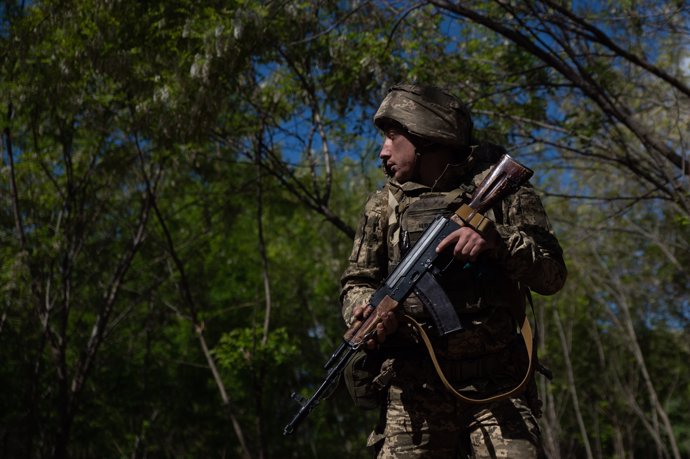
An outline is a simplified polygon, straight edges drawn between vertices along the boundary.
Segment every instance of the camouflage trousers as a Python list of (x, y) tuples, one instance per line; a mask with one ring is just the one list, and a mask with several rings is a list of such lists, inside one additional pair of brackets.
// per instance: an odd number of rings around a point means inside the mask
[(535, 459), (544, 457), (539, 427), (526, 401), (521, 398), (506, 399), (486, 405), (470, 405), (462, 403), (452, 395), (439, 383), (422, 383), (414, 381), (395, 383), (389, 388), (385, 413), (379, 426), (369, 437), (368, 445), (374, 449), (376, 457), (380, 459), (437, 458), (486, 458)]

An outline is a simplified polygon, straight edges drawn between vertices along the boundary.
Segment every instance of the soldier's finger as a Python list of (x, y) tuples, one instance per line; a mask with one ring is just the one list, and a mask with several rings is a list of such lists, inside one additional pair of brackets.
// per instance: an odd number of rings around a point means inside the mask
[(398, 327), (398, 321), (397, 316), (393, 313), (389, 313), (385, 323), (387, 334), (390, 334), (396, 331)]
[(372, 308), (365, 304), (360, 305), (356, 306), (353, 310), (353, 315), (357, 318), (361, 320), (362, 320), (370, 315), (371, 313)]
[(440, 253), (447, 247), (450, 245), (455, 244), (458, 239), (459, 239), (461, 234), (460, 230), (456, 230), (444, 238), (439, 244), (436, 249), (436, 253)]
[(380, 325), (382, 325), (384, 330), (385, 334), (388, 335), (392, 333), (396, 330), (397, 326), (397, 321), (394, 314), (390, 312), (385, 312), (381, 317), (381, 321)]
[(480, 239), (473, 246), (470, 251), (469, 255), (472, 260), (476, 259), (476, 258), (481, 252), (485, 250), (486, 246), (486, 242)]
[(377, 325), (376, 330), (377, 341), (380, 343), (384, 342), (386, 338), (386, 329), (383, 323), (379, 322)]

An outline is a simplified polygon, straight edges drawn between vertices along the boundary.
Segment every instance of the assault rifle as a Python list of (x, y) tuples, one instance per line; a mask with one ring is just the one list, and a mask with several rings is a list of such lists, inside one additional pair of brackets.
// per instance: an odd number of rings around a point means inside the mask
[(374, 336), (381, 316), (387, 312), (394, 311), (413, 291), (418, 293), (430, 314), (440, 335), (446, 335), (461, 329), (460, 321), (453, 307), (440, 286), (437, 279), (453, 260), (452, 251), (448, 250), (436, 254), (436, 248), (445, 237), (462, 226), (470, 225), (481, 233), (489, 227), (490, 223), (482, 214), (506, 196), (514, 192), (531, 177), (533, 172), (507, 155), (503, 155), (499, 161), (476, 189), (469, 203), (462, 205), (452, 217), (438, 216), (371, 297), (368, 304), (372, 311), (362, 322), (358, 321), (345, 333), (343, 341), (324, 366), (327, 376), (308, 400), (295, 393), (291, 396), (302, 406), (284, 429), (284, 435), (290, 435), (320, 401), (327, 397), (337, 385), (344, 369), (362, 345)]

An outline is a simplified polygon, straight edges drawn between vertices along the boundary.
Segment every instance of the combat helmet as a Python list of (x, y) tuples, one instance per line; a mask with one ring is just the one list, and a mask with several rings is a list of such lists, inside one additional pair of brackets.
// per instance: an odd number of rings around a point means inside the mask
[(459, 148), (470, 146), (472, 131), (472, 120), (468, 108), (452, 95), (437, 87), (412, 84), (405, 84), (392, 86), (374, 116), (374, 122), (379, 129), (385, 129), (388, 121), (392, 120), (398, 123), (411, 134), (434, 143)]

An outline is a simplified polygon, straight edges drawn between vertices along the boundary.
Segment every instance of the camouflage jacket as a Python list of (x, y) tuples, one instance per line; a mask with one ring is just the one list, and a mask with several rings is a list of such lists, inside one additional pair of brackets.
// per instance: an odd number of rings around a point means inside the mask
[[(545, 295), (556, 293), (563, 286), (567, 273), (561, 250), (539, 198), (531, 186), (527, 184), (485, 214), (494, 221), (500, 239), (497, 248), (482, 253), (470, 267), (458, 267), (445, 274), (441, 282), (466, 329), (449, 337), (442, 345), (452, 358), (471, 357), (500, 350), (507, 346), (516, 333), (515, 310), (524, 312), (526, 288)], [(343, 317), (349, 326), (352, 321), (352, 310), (356, 305), (366, 302), (375, 289), (399, 262), (406, 248), (414, 243), (437, 214), (449, 215), (465, 202), (503, 152), (500, 147), (485, 144), (476, 149), (467, 161), (459, 165), (449, 167), (432, 188), (412, 182), (401, 184), (392, 180), (369, 197), (360, 220), (348, 266), (341, 279), (342, 286), (341, 299)], [(413, 294), (403, 305), (404, 312), (423, 321), (426, 315), (421, 301)], [(408, 340), (400, 330), (386, 341), (394, 343)]]

